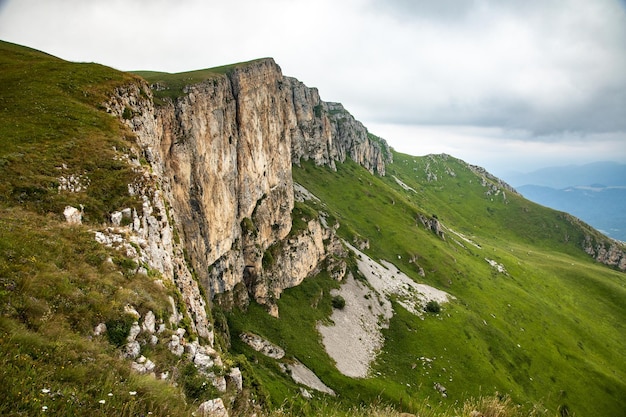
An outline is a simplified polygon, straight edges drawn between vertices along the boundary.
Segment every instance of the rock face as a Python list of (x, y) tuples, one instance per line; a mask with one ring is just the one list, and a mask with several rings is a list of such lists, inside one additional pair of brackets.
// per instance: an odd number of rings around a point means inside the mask
[(626, 271), (626, 249), (623, 243), (612, 240), (606, 240), (606, 241), (595, 239), (593, 239), (590, 235), (586, 236), (583, 244), (583, 248), (587, 253), (595, 258), (598, 262), (615, 267), (622, 271)]
[[(164, 215), (170, 219), (180, 238), (180, 252), (184, 247), (190, 265), (209, 296), (231, 291), (239, 284), (244, 283), (248, 293), (261, 302), (268, 302), (268, 294), (279, 295), (283, 288), (296, 285), (317, 267), (327, 254), (323, 241), (331, 236), (317, 222), (282, 245), (291, 229), (291, 213), (294, 206), (294, 189), (291, 170), (292, 163), (308, 160), (335, 168), (335, 161), (343, 161), (349, 157), (372, 172), (384, 175), (391, 153), (386, 143), (372, 135), (339, 104), (321, 102), (318, 92), (291, 78), (285, 77), (272, 59), (263, 59), (236, 66), (228, 72), (186, 87), (180, 97), (155, 108), (149, 87), (142, 80), (119, 89), (105, 106), (132, 130), (163, 192)], [(277, 245), (307, 256), (300, 258), (285, 255), (280, 258), (282, 277), (270, 280), (264, 272), (263, 258), (268, 249)], [(172, 267), (174, 277), (192, 286), (185, 267)]]

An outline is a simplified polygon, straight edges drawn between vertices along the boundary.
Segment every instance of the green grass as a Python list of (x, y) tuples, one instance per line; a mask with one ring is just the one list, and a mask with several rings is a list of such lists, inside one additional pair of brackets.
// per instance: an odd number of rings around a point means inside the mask
[[(0, 382), (2, 397), (0, 415), (38, 415), (44, 406), (51, 415), (134, 415), (151, 412), (155, 415), (187, 415), (190, 411), (180, 391), (167, 382), (131, 373), (128, 361), (120, 358), (115, 346), (105, 335), (93, 338), (92, 331), (98, 323), (124, 319), (124, 306), (131, 303), (142, 315), (151, 309), (159, 319), (169, 317), (167, 296), (173, 294), (173, 289), (166, 290), (154, 283), (152, 278), (124, 270), (117, 254), (94, 241), (93, 234), (82, 227), (69, 227), (55, 219), (17, 208), (0, 210), (0, 305), (2, 314), (0, 320)], [(158, 371), (171, 371), (180, 359), (169, 353), (164, 342), (154, 347), (146, 345), (142, 352), (158, 364)], [(166, 331), (162, 336), (167, 338), (172, 331)]]
[[(404, 272), (418, 280), (450, 292), (458, 299), (445, 307), (439, 317), (419, 320), (398, 306), (389, 330), (385, 331), (386, 343), (374, 369), (382, 375), (376, 380), (353, 382), (360, 389), (384, 392), (383, 396), (394, 403), (436, 396), (432, 385), (437, 381), (449, 389), (445, 405), (498, 391), (525, 405), (542, 404), (554, 411), (565, 404), (578, 415), (618, 415), (625, 406), (626, 346), (622, 336), (626, 319), (626, 280), (623, 274), (597, 264), (582, 249), (581, 242), (586, 231), (563, 214), (540, 207), (508, 192), (507, 203), (486, 195), (478, 177), (454, 158), (429, 160), (396, 154), (385, 178), (369, 176), (366, 171), (352, 163), (340, 164), (336, 173), (309, 163), (294, 169), (294, 178), (326, 203), (325, 209), (341, 222), (338, 233), (350, 241), (356, 235), (370, 240), (369, 256), (393, 261)], [(434, 214), (445, 224), (481, 245), (482, 250), (464, 242), (462, 248), (447, 232), (445, 242), (414, 219), (419, 213), (428, 217)], [(414, 166), (422, 167), (439, 164), (439, 181), (430, 183), (415, 174)], [(505, 265), (509, 275), (497, 273), (484, 259), (492, 259)], [(424, 369), (417, 357), (437, 357), (432, 369)], [(408, 261), (414, 254), (427, 274), (425, 278), (418, 277), (418, 268)], [(418, 192), (403, 190), (390, 175), (395, 175)], [(456, 174), (446, 179), (444, 163)], [(285, 300), (293, 289), (282, 295)]]
[[(140, 204), (128, 195), (127, 184), (132, 183), (136, 175), (127, 163), (116, 158), (120, 152), (129, 152), (132, 143), (125, 139), (130, 134), (123, 130), (115, 119), (104, 112), (101, 107), (115, 87), (135, 80), (134, 76), (97, 64), (77, 64), (64, 61), (39, 52), (4, 42), (0, 42), (0, 137), (0, 176), (4, 179), (0, 184), (0, 204), (21, 206), (45, 214), (51, 212), (61, 216), (65, 206), (84, 204), (84, 221), (98, 223), (106, 219), (111, 210)], [(59, 192), (60, 177), (82, 177), (84, 189), (77, 193)]]

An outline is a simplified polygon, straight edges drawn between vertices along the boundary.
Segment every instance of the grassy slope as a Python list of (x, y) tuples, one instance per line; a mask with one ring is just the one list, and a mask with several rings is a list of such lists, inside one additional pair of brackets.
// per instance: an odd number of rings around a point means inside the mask
[[(339, 166), (337, 172), (307, 164), (294, 169), (294, 178), (327, 203), (323, 209), (341, 221), (339, 233), (351, 241), (354, 235), (370, 239), (369, 256), (390, 260), (411, 277), (450, 292), (458, 299), (446, 307), (440, 316), (419, 320), (399, 307), (386, 335), (386, 344), (373, 370), (380, 377), (354, 381), (337, 374), (319, 345), (309, 341), (318, 337), (309, 323), (328, 313), (308, 309), (327, 283), (322, 276), (286, 291), (279, 303), (281, 318), (277, 320), (256, 313), (231, 317), (232, 332), (253, 329), (277, 342), (317, 372), (325, 382), (338, 391), (346, 401), (383, 399), (413, 410), (425, 401), (450, 407), (468, 397), (497, 392), (510, 394), (514, 400), (526, 405), (542, 403), (553, 412), (564, 405), (579, 415), (618, 415), (626, 406), (626, 345), (622, 336), (626, 319), (626, 276), (596, 263), (580, 250), (582, 231), (563, 214), (538, 206), (509, 193), (508, 202), (487, 196), (479, 178), (461, 162), (450, 157), (415, 158), (397, 153), (385, 179), (372, 176), (351, 162)], [(450, 232), (444, 242), (415, 221), (416, 214), (436, 214), (443, 223), (482, 246), (481, 250), (464, 242), (464, 248), (454, 241)], [(424, 165), (439, 169), (438, 181), (425, 181)], [(509, 275), (499, 274), (485, 261), (487, 257), (505, 265)], [(448, 399), (442, 399), (432, 388), (436, 381), (448, 388)], [(427, 277), (419, 278), (417, 267), (408, 261), (415, 254)], [(391, 176), (399, 177), (417, 192), (403, 190)], [(235, 343), (235, 349), (252, 356), (246, 347)], [(419, 357), (436, 358), (429, 367)], [(330, 303), (326, 288), (323, 305)], [(263, 367), (274, 378), (282, 377)], [(445, 174), (447, 166), (456, 176)], [(305, 338), (289, 336), (295, 332)]]
[[(126, 333), (133, 319), (123, 315), (124, 305), (133, 304), (142, 315), (151, 310), (160, 318), (167, 318), (168, 295), (176, 295), (173, 289), (165, 289), (153, 284), (159, 274), (137, 275), (128, 268), (136, 267), (132, 261), (95, 242), (92, 228), (103, 222), (111, 211), (126, 207), (140, 207), (141, 203), (128, 195), (127, 185), (133, 181), (135, 174), (114, 149), (127, 150), (133, 144), (125, 139), (126, 132), (99, 107), (113, 87), (132, 81), (134, 77), (97, 64), (73, 64), (21, 46), (0, 41), (0, 240), (0, 415), (39, 415), (45, 407), (51, 415), (137, 415), (151, 412), (155, 415), (189, 415), (191, 409), (180, 390), (154, 378), (131, 373), (128, 362), (119, 358), (118, 352), (106, 337), (92, 338), (92, 330), (99, 323), (117, 324)], [(90, 178), (86, 190), (74, 193), (58, 191), (59, 177), (72, 174)], [(68, 205), (85, 205), (84, 226), (68, 227), (63, 218), (63, 208)], [(178, 361), (162, 344), (146, 352), (165, 372)]]

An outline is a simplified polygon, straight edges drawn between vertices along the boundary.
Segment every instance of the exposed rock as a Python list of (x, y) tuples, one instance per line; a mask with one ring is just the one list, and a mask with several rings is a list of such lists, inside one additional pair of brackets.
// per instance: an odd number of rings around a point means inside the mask
[(155, 333), (156, 329), (156, 319), (154, 314), (152, 311), (148, 311), (145, 316), (143, 321), (142, 326), (143, 331), (150, 333)]
[(126, 305), (124, 308), (124, 313), (134, 317), (134, 318), (138, 319), (140, 318), (140, 314), (139, 313), (134, 307), (130, 305)]
[(138, 341), (133, 341), (126, 344), (124, 350), (124, 355), (126, 358), (133, 359), (137, 358), (140, 355), (141, 347)]
[(434, 389), (439, 392), (442, 396), (442, 397), (446, 398), (447, 396), (447, 390), (444, 386), (439, 383), (435, 383), (434, 385)]
[(217, 398), (210, 400), (206, 401), (201, 404), (193, 415), (200, 417), (228, 417), (229, 415), (227, 410), (221, 398)]
[(227, 385), (233, 385), (237, 391), (241, 391), (243, 388), (243, 377), (241, 372), (239, 368), (237, 367), (233, 367), (226, 376), (226, 379)]
[(82, 224), (82, 210), (80, 210), (74, 207), (70, 206), (66, 206), (63, 213), (68, 224), (73, 225), (78, 225)]
[(279, 359), (283, 358), (285, 354), (284, 350), (259, 336), (255, 334), (251, 333), (242, 333), (240, 336), (241, 340), (243, 341), (255, 350), (265, 355), (274, 359)]
[(135, 341), (136, 337), (138, 336), (141, 331), (141, 327), (139, 326), (138, 322), (133, 322), (133, 323), (130, 328), (128, 337), (127, 338), (128, 341), (131, 342)]
[(295, 382), (324, 393), (335, 396), (335, 392), (321, 381), (317, 375), (307, 367), (298, 361), (294, 361), (293, 363), (284, 364), (284, 366), (294, 381)]
[[(184, 88), (184, 95), (155, 109), (147, 85), (133, 84), (118, 89), (116, 94), (105, 106), (136, 133), (137, 139), (161, 186), (189, 258), (202, 284), (211, 296), (233, 290), (238, 283), (245, 282), (251, 293), (262, 302), (272, 293), (281, 291), (280, 285), (267, 285), (262, 266), (263, 255), (270, 246), (278, 244), (290, 231), (294, 196), (290, 164), (306, 158), (333, 167), (335, 162), (351, 158), (373, 172), (384, 175), (386, 162), (391, 160), (391, 152), (385, 142), (373, 136), (338, 103), (322, 103), (317, 92), (294, 79), (283, 76), (278, 66), (270, 59), (262, 59), (236, 67), (227, 73)], [(174, 267), (178, 288), (194, 280)], [(196, 294), (187, 294), (185, 302), (197, 301)], [(132, 109), (132, 119), (122, 117), (125, 109)], [(192, 315), (202, 310), (195, 307), (190, 309)], [(194, 317), (196, 327), (203, 319)], [(183, 259), (182, 251), (173, 259)], [(339, 278), (340, 268), (334, 270)], [(154, 206), (158, 199), (151, 198)]]
[(615, 267), (622, 271), (626, 270), (626, 245), (620, 242), (608, 238), (605, 240), (595, 239), (588, 235), (585, 238), (583, 245), (585, 252), (594, 257), (598, 262)]
[(507, 273), (506, 269), (503, 264), (501, 264), (493, 260), (486, 258), (485, 257), (485, 261), (490, 264), (492, 268), (493, 268), (498, 272), (506, 275)]
[(114, 226), (120, 226), (121, 224), (122, 218), (123, 216), (121, 212), (117, 211), (111, 214), (111, 222), (113, 225)]
[(170, 351), (174, 354), (178, 356), (182, 356), (184, 352), (184, 346), (180, 343), (180, 339), (178, 335), (172, 335), (171, 338), (170, 342), (168, 342), (168, 347)]
[(318, 330), (322, 336), (322, 341), (329, 356), (334, 359), (338, 370), (345, 375), (356, 378), (363, 378), (368, 375), (369, 365), (383, 344), (382, 329), (388, 327), (389, 320), (394, 314), (389, 298), (393, 298), (406, 309), (416, 315), (422, 315), (422, 306), (432, 299), (440, 303), (447, 302), (451, 296), (444, 292), (424, 284), (418, 284), (399, 270), (393, 264), (384, 261), (376, 262), (363, 253), (346, 243), (349, 248), (355, 252), (359, 271), (367, 281), (367, 285), (355, 280), (350, 274), (339, 290), (335, 290), (330, 294), (343, 296), (346, 306), (342, 309), (334, 309), (331, 317), (332, 325), (318, 323)]
[(226, 380), (224, 376), (217, 376), (213, 374), (210, 374), (209, 376), (214, 387), (220, 392), (226, 392), (227, 387)]
[(208, 350), (203, 346), (198, 346), (195, 354), (193, 358), (194, 364), (199, 368), (209, 369), (215, 364), (214, 360), (217, 352)]
[(99, 336), (107, 332), (107, 327), (105, 323), (99, 323), (94, 329), (93, 334), (94, 332), (94, 336)]
[[(307, 224), (307, 228), (300, 233), (284, 242), (282, 248), (275, 253), (272, 265), (267, 265), (264, 274), (272, 279), (258, 279), (250, 290), (256, 300), (263, 304), (269, 303), (271, 298), (279, 298), (284, 289), (299, 285), (306, 277), (312, 274), (318, 269), (320, 264), (328, 256), (327, 247), (324, 240), (333, 242), (332, 248), (338, 251), (343, 250), (340, 243), (338, 247), (334, 245), (336, 239), (333, 229), (324, 229), (318, 219), (312, 219)], [(339, 275), (345, 272), (345, 263), (341, 265), (332, 265)]]
[(306, 399), (309, 400), (313, 399), (313, 397), (311, 393), (309, 391), (302, 387), (300, 387), (300, 391), (302, 396)]

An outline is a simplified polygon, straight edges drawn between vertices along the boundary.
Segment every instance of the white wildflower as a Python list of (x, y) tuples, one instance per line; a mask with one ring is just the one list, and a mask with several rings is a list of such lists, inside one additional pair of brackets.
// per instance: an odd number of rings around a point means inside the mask
[(106, 401), (104, 399), (100, 399), (102, 400), (99, 400), (100, 405), (101, 404), (105, 404)]
[(134, 396), (137, 394), (137, 391), (131, 391), (130, 390), (129, 395)]
[(45, 394), (46, 394), (50, 392), (50, 389), (46, 388), (45, 388), (40, 391)]

